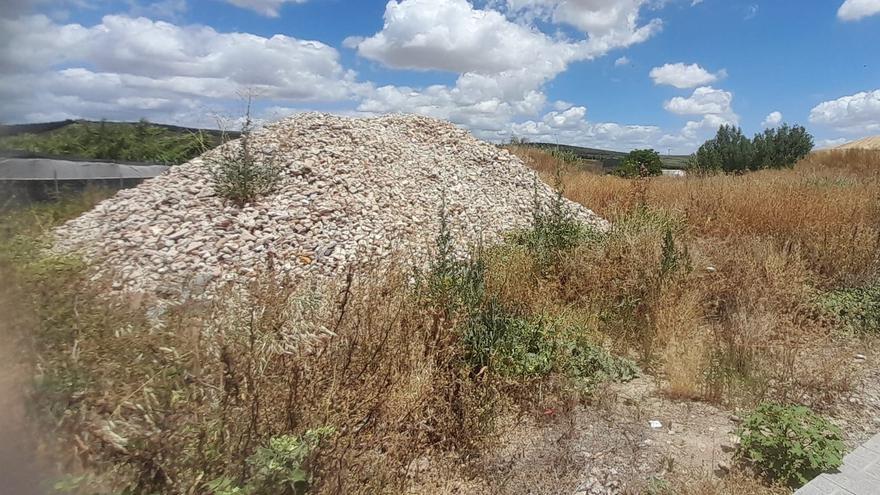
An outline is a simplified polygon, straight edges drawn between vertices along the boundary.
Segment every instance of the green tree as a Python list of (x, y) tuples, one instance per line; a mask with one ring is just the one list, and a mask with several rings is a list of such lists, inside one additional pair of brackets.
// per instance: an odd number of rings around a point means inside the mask
[(625, 156), (616, 172), (619, 175), (623, 177), (637, 177), (656, 176), (662, 174), (662, 162), (659, 153), (652, 149), (638, 149), (630, 152)]
[(728, 125), (722, 125), (718, 130), (715, 137), (705, 142), (697, 151), (690, 166), (698, 171), (720, 171), (731, 173), (744, 172), (751, 168), (754, 158), (754, 146), (751, 140), (744, 135), (739, 127)]
[(784, 124), (777, 128), (767, 129), (760, 133), (756, 134), (753, 140), (754, 154), (751, 169), (754, 170), (766, 168), (789, 168), (812, 151), (814, 145), (812, 136), (801, 125), (790, 126)]
[(700, 172), (714, 172), (736, 173), (767, 168), (791, 167), (814, 149), (813, 137), (801, 126), (784, 124), (778, 128), (768, 129), (755, 135), (753, 139), (749, 141), (738, 127), (724, 125), (719, 128), (715, 138), (706, 141), (688, 161), (688, 170)]

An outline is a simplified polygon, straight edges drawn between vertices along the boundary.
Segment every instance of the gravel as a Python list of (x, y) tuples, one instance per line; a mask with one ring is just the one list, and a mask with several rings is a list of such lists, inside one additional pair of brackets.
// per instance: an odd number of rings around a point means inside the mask
[[(111, 276), (114, 289), (158, 293), (194, 284), (210, 289), (225, 281), (244, 281), (272, 262), (273, 267), (294, 279), (336, 277), (353, 267), (386, 262), (392, 258), (422, 264), (430, 253), (439, 228), (439, 213), (444, 202), (459, 253), (476, 242), (497, 243), (506, 231), (529, 225), (535, 193), (546, 203), (555, 193), (548, 185), (536, 180), (536, 174), (509, 152), (479, 140), (448, 122), (417, 116), (397, 115), (357, 119), (308, 112), (266, 126), (252, 134), (251, 145), (258, 160), (270, 160), (282, 169), (282, 180), (272, 193), (242, 208), (229, 204), (213, 192), (208, 166), (217, 149), (128, 190), (124, 190), (55, 230), (56, 251), (78, 253), (93, 265), (97, 276)], [(609, 224), (580, 205), (569, 202), (570, 211), (580, 220), (602, 230)], [(237, 140), (225, 146), (239, 146)]]

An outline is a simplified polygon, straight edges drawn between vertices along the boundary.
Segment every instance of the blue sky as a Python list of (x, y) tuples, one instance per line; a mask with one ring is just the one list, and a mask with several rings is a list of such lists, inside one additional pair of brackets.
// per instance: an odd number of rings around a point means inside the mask
[(257, 116), (268, 121), (301, 111), (321, 111), (366, 116), (390, 112), (414, 112), (450, 120), (491, 141), (515, 137), (624, 150), (642, 146), (688, 154), (724, 123), (738, 124), (749, 134), (782, 122), (806, 125), (822, 146), (880, 133), (880, 0), (750, 0), (393, 0), (8, 0), (0, 19), (0, 117), (3, 122), (29, 122), (72, 118), (145, 119), (187, 125), (211, 126), (240, 112), (243, 91), (258, 95)]

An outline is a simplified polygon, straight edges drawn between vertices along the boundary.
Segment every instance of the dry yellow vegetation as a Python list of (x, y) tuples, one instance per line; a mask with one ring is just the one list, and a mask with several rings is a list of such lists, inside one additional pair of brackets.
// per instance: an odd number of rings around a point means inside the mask
[(839, 150), (852, 149), (880, 150), (880, 136), (870, 136), (841, 145), (835, 148)]
[[(156, 312), (143, 298), (107, 293), (104, 280), (92, 280), (77, 259), (44, 256), (46, 230), (92, 205), (97, 196), (6, 215), (0, 223), (0, 274), (5, 282), (0, 301), (17, 323), (1, 327), (5, 337), (24, 337), (36, 377), (31, 407), (47, 435), (60, 440), (54, 457), (80, 493), (127, 490), (132, 493), (241, 493), (270, 482), (260, 467), (277, 466), (265, 459), (288, 453), (289, 472), (309, 478), (313, 493), (433, 493), (424, 486), (446, 486), (464, 493), (552, 492), (580, 474), (578, 462), (561, 463), (562, 448), (514, 473), (485, 459), (499, 459), (505, 447), (498, 434), (499, 422), (510, 422), (505, 438), (516, 438), (517, 425), (527, 423), (561, 432), (580, 414), (592, 418), (610, 400), (596, 383), (630, 371), (622, 357), (632, 358), (669, 398), (695, 400), (729, 411), (767, 400), (805, 404), (825, 412), (842, 407), (861, 375), (851, 356), (873, 346), (875, 337), (846, 328), (822, 306), (825, 294), (877, 286), (880, 268), (880, 154), (863, 151), (836, 151), (814, 154), (791, 170), (762, 171), (745, 175), (626, 180), (558, 161), (551, 155), (523, 148), (514, 149), (571, 199), (584, 203), (614, 223), (610, 233), (575, 232), (558, 239), (526, 236), (499, 246), (484, 246), (477, 268), (436, 267), (432, 276), (415, 283), (408, 269), (363, 274), (317, 290), (258, 277), (249, 291), (231, 291), (209, 301), (192, 301)], [(663, 485), (682, 493), (785, 493), (739, 471), (726, 480), (669, 475)], [(418, 474), (423, 466), (448, 466), (433, 479)], [(550, 449), (566, 443), (574, 432), (548, 439)], [(646, 489), (645, 478), (633, 480), (632, 490)]]
[[(641, 329), (643, 359), (658, 359), (658, 371), (666, 376), (668, 391), (675, 395), (736, 403), (770, 399), (795, 401), (821, 407), (850, 385), (850, 351), (840, 335), (830, 335), (826, 321), (816, 317), (816, 298), (825, 291), (876, 285), (880, 266), (880, 153), (863, 150), (827, 151), (811, 155), (791, 170), (767, 170), (737, 176), (719, 175), (630, 180), (595, 174), (553, 163), (552, 157), (533, 150), (521, 155), (551, 182), (559, 169), (565, 196), (587, 205), (625, 231), (638, 215), (653, 217), (648, 225), (669, 221), (692, 261), (693, 271), (674, 283), (668, 283), (649, 297), (640, 297), (644, 318)], [(626, 274), (648, 269), (660, 254), (661, 232), (644, 227), (621, 236), (622, 246), (610, 246), (596, 259), (569, 258), (572, 265), (565, 281), (576, 290), (563, 289), (547, 298), (584, 298), (586, 294), (619, 293), (618, 284), (632, 278)]]

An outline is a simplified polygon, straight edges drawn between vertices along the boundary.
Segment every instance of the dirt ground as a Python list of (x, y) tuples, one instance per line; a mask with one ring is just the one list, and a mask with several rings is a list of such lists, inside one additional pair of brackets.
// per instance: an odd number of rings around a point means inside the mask
[[(698, 402), (669, 400), (660, 394), (652, 377), (643, 377), (626, 384), (615, 384), (601, 391), (595, 404), (579, 407), (567, 416), (539, 421), (532, 417), (509, 419), (495, 448), (467, 465), (454, 466), (456, 461), (430, 466), (422, 459), (413, 470), (417, 487), (412, 493), (584, 494), (603, 493), (639, 493), (651, 483), (672, 476), (701, 477), (710, 476), (722, 466), (730, 466), (734, 445), (735, 417), (710, 405)], [(448, 477), (450, 471), (475, 473), (472, 479)]]
[[(411, 493), (460, 493), (592, 495), (596, 494), (649, 493), (652, 486), (662, 486), (663, 480), (703, 480), (725, 476), (733, 464), (733, 455), (737, 442), (734, 433), (740, 420), (735, 414), (701, 402), (669, 399), (660, 391), (653, 377), (641, 377), (629, 383), (610, 385), (598, 392), (596, 402), (587, 406), (580, 406), (567, 416), (540, 420), (530, 417), (508, 420), (495, 447), (489, 450), (480, 458), (469, 461), (449, 460), (435, 464), (422, 460), (416, 462), (413, 470), (415, 486)], [(843, 429), (848, 449), (855, 448), (880, 430), (880, 353), (874, 344), (852, 358), (860, 370), (858, 384), (829, 412), (833, 421)], [(458, 476), (449, 476), (450, 472), (475, 474), (469, 479)]]
[(0, 350), (0, 495), (33, 495), (45, 493), (41, 485), (43, 481), (36, 454), (37, 446), (33, 433), (26, 419), (22, 384), (25, 374), (12, 352), (14, 344), (5, 338), (9, 334), (3, 333), (4, 341)]

